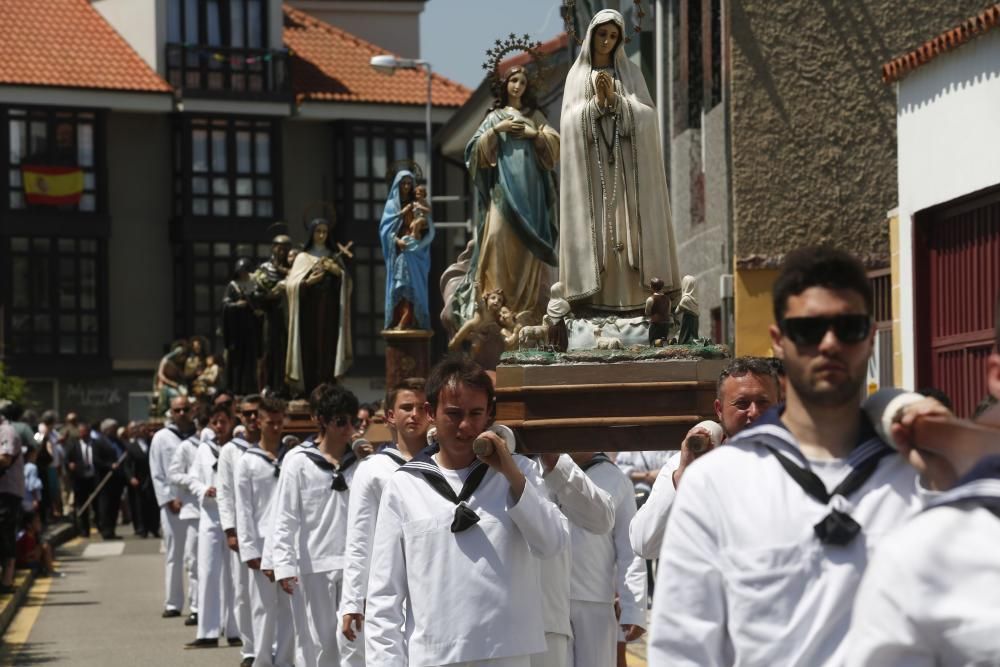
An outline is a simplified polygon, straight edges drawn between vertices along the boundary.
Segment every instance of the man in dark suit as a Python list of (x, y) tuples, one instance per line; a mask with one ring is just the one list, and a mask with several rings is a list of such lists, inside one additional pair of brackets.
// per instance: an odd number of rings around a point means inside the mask
[(128, 497), (135, 533), (144, 538), (151, 534), (160, 537), (159, 511), (151, 476), (149, 464), (149, 438), (144, 425), (132, 421), (128, 427), (126, 446), (127, 455), (123, 465), (128, 486)]
[(98, 482), (109, 476), (97, 499), (98, 509), (98, 526), (104, 540), (121, 539), (116, 535), (116, 531), (122, 496), (127, 482), (122, 464), (122, 457), (126, 451), (124, 444), (118, 439), (118, 421), (109, 418), (102, 421), (99, 434), (95, 441), (95, 464)]
[(96, 487), (97, 483), (97, 474), (95, 464), (95, 443), (88, 420), (74, 414), (74, 419), (77, 425), (76, 431), (67, 437), (66, 465), (72, 483), (77, 527), (81, 536), (88, 537), (90, 532), (91, 522), (91, 512), (95, 510), (92, 503), (84, 512), (80, 510)]

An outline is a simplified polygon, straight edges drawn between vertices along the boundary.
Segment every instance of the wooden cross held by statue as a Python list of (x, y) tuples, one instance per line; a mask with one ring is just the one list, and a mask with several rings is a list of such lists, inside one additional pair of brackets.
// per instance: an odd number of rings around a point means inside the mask
[(338, 256), (345, 255), (349, 258), (353, 259), (353, 254), (350, 249), (353, 245), (354, 241), (349, 241), (346, 246), (338, 242), (336, 245), (339, 251), (337, 254)]

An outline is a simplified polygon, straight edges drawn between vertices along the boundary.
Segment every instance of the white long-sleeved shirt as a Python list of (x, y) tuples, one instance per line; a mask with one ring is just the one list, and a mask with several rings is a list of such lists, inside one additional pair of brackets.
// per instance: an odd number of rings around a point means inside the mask
[(162, 507), (174, 499), (182, 499), (170, 477), (170, 468), (174, 455), (182, 440), (178, 432), (167, 426), (155, 432), (150, 445), (149, 456), (150, 473), (158, 505)]
[(218, 483), (216, 498), (218, 508), (221, 527), (224, 531), (236, 528), (235, 487), (235, 470), (237, 462), (241, 456), (251, 445), (241, 438), (233, 438), (221, 448), (218, 461), (217, 477)]
[[(459, 533), (450, 532), (457, 506), (437, 493), (421, 475), (402, 468), (392, 475), (383, 493), (374, 540), (366, 620), (366, 659), (369, 667), (415, 665), (441, 665), (486, 659), (528, 655), (545, 651), (541, 592), (538, 585), (538, 558), (552, 558), (566, 547), (569, 537), (567, 520), (548, 498), (534, 462), (515, 454), (514, 460), (527, 478), (522, 496), (514, 503), (506, 477), (490, 470), (466, 503), (480, 518), (479, 522)], [(442, 472), (454, 490), (457, 483), (446, 470)]]
[(376, 454), (369, 456), (358, 465), (351, 485), (348, 511), (346, 545), (344, 559), (344, 581), (341, 600), (341, 614), (364, 613), (368, 582), (371, 551), (382, 493), (388, 478), (402, 465), (392, 457), (403, 457), (396, 449), (388, 448)]
[(617, 593), (620, 598), (621, 608), (620, 625), (633, 624), (645, 627), (646, 578), (644, 565), (629, 576), (629, 570), (635, 560), (641, 560), (634, 554), (628, 539), (628, 526), (636, 511), (634, 490), (630, 481), (614, 463), (607, 461), (588, 466), (585, 474), (613, 499), (615, 515), (614, 525), (609, 535), (596, 535), (571, 525), (572, 545), (572, 567), (570, 599), (613, 604)]
[(198, 519), (200, 515), (200, 486), (197, 479), (193, 473), (193, 469), (200, 444), (193, 436), (180, 442), (174, 452), (169, 469), (169, 479), (182, 503), (182, 508), (178, 516), (182, 519)]
[(202, 441), (199, 445), (190, 473), (191, 478), (188, 482), (188, 486), (199, 499), (201, 511), (201, 516), (211, 522), (214, 526), (219, 526), (219, 509), (217, 497), (209, 497), (205, 495), (209, 488), (215, 487), (217, 495), (218, 487), (218, 476), (217, 465), (222, 448), (213, 441)]
[[(543, 474), (544, 486), (550, 500), (554, 502), (568, 521), (571, 528), (587, 531), (596, 535), (608, 535), (614, 524), (614, 502), (610, 495), (595, 484), (568, 455), (562, 454), (552, 470)], [(552, 558), (539, 561), (543, 604), (544, 632), (572, 636), (570, 621), (570, 595), (572, 564), (572, 549), (565, 549)]]
[[(273, 560), (275, 576), (278, 580), (301, 575), (342, 569), (347, 527), (347, 514), (350, 490), (338, 491), (331, 488), (333, 473), (321, 468), (308, 457), (307, 452), (323, 455), (315, 446), (307, 447), (303, 445), (290, 451), (284, 458), (275, 499), (273, 539), (269, 541), (270, 549), (264, 550)], [(357, 465), (352, 465), (342, 474), (349, 488), (352, 483)]]
[(638, 509), (629, 526), (629, 535), (631, 547), (636, 554), (648, 560), (653, 560), (659, 557), (670, 508), (676, 495), (672, 474), (680, 467), (680, 452), (673, 452), (661, 469), (649, 495), (642, 507)]
[[(895, 453), (882, 458), (872, 476), (847, 499), (836, 495), (826, 506), (805, 493), (763, 444), (770, 445), (798, 465), (810, 465), (823, 477), (817, 462), (806, 462), (790, 434), (770, 412), (749, 429), (688, 468), (673, 504), (660, 556), (661, 577), (655, 590), (648, 662), (683, 667), (811, 665), (817, 667), (843, 665), (847, 650), (845, 642), (852, 604), (871, 549), (879, 544), (885, 534), (920, 510), (924, 501), (916, 471)], [(863, 530), (846, 546), (823, 545), (812, 528), (829, 514), (832, 507), (848, 513)], [(841, 478), (846, 477), (847, 463), (841, 462)], [(829, 490), (833, 480), (824, 481)]]
[[(933, 506), (887, 536), (877, 548), (865, 573), (856, 599), (849, 633), (846, 642), (848, 667), (887, 665), (911, 667), (953, 667), (1000, 664), (1000, 562), (997, 557), (997, 546), (1000, 542), (1000, 516), (979, 504)], [(1000, 480), (991, 480), (992, 494), (1000, 500)], [(946, 502), (949, 496), (969, 489), (957, 488), (942, 495), (940, 500)]]
[(252, 447), (237, 459), (235, 473), (235, 501), (236, 527), (240, 558), (244, 563), (260, 557), (262, 569), (273, 569), (273, 563), (264, 560), (265, 541), (273, 533), (275, 508), (274, 495), (279, 483), (277, 460), (271, 460), (267, 452), (257, 447)]
[(617, 453), (613, 459), (614, 463), (619, 467), (626, 476), (631, 481), (630, 475), (634, 472), (646, 472), (654, 470), (660, 470), (665, 463), (671, 452), (667, 451), (623, 451)]

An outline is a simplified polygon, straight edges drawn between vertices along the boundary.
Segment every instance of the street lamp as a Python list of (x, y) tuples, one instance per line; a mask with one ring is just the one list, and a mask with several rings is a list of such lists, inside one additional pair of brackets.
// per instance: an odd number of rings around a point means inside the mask
[(429, 203), (433, 194), (432, 183), (432, 127), (431, 123), (432, 101), (432, 69), (430, 63), (425, 60), (402, 58), (387, 54), (372, 56), (369, 63), (375, 70), (383, 74), (392, 75), (399, 69), (416, 69), (425, 68), (427, 73), (427, 94), (425, 112), (426, 155), (427, 157), (426, 184)]

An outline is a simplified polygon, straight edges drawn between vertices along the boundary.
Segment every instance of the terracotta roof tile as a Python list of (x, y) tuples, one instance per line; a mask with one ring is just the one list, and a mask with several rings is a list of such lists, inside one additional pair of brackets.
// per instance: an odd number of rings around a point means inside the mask
[(974, 38), (1000, 25), (1000, 4), (994, 4), (979, 14), (965, 21), (958, 26), (928, 41), (911, 51), (882, 65), (882, 78), (885, 83), (892, 83), (901, 79), (914, 70), (942, 54), (955, 49)]
[(3, 15), (0, 21), (0, 84), (50, 86), (150, 92), (170, 92), (170, 88), (86, 0), (4, 0), (2, 5)]
[[(400, 70), (390, 76), (379, 73), (370, 66), (370, 57), (389, 52), (344, 31), (284, 4), (284, 42), (291, 52), (290, 62), (292, 85), (298, 102), (305, 100), (420, 105), (426, 104), (426, 73), (422, 70)], [(432, 99), (435, 106), (457, 107), (462, 105), (472, 93), (469, 89), (444, 77), (434, 74), (432, 86)]]

